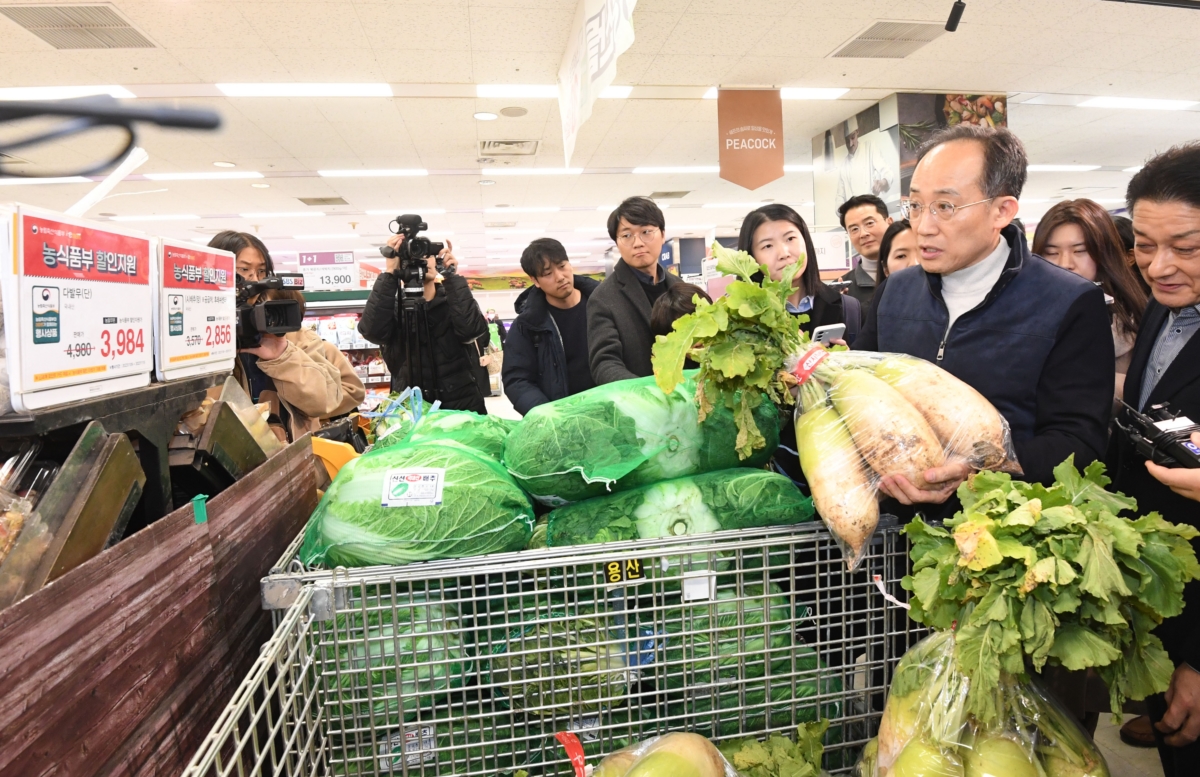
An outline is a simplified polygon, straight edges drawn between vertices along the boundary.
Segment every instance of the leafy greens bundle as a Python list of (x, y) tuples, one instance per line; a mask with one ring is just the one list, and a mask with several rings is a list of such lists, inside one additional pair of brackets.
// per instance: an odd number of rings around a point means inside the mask
[[(780, 373), (785, 357), (798, 351), (807, 338), (799, 329), (801, 319), (787, 312), (786, 300), (794, 291), (792, 281), (805, 265), (801, 262), (785, 267), (780, 281), (771, 281), (766, 267), (758, 264), (748, 253), (727, 249), (714, 242), (712, 249), (719, 272), (739, 278), (729, 284), (725, 294), (712, 304), (698, 298), (695, 312), (675, 320), (671, 334), (658, 336), (653, 351), (652, 362), (657, 383), (669, 395), (682, 382), (685, 359), (692, 358), (700, 365), (695, 387), (701, 422), (719, 406), (733, 411), (738, 431), (735, 447), (743, 460), (769, 444), (756, 422), (754, 411), (765, 396), (778, 405), (790, 405), (794, 403), (786, 376)], [(761, 274), (761, 283), (754, 279)]]
[(802, 723), (797, 729), (797, 742), (778, 734), (773, 734), (764, 742), (752, 738), (728, 741), (718, 745), (721, 752), (744, 777), (816, 777), (820, 776), (825, 733), (829, 726), (829, 720), (825, 719), (812, 723)]
[(957, 490), (964, 509), (940, 529), (916, 519), (904, 529), (912, 541), (913, 575), (904, 578), (903, 587), (912, 592), (910, 617), (937, 630), (955, 629), (956, 662), (971, 681), (966, 710), (985, 723), (997, 718), (997, 692), (1003, 673), (1020, 677), (1049, 663), (1071, 670), (1094, 668), (1109, 687), (1111, 709), (1118, 712), (1126, 698), (1138, 700), (1167, 689), (1174, 667), (1152, 629), (1165, 619), (1181, 614), (1183, 584), (1200, 576), (1200, 566), (1189, 540), (1199, 535), (1195, 528), (1168, 523), (1156, 512), (1131, 520), (1119, 516), (1125, 510), (1136, 515), (1136, 500), (1104, 490), (1109, 483), (1101, 463), (1092, 463), (1080, 474), (1071, 458), (1055, 469), (1056, 482), (1049, 487), (1012, 480), (1008, 474), (980, 471)]

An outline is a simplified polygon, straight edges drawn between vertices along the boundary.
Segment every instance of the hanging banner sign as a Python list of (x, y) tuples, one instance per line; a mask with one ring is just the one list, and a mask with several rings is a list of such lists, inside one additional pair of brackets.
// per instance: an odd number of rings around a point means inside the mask
[(360, 288), (358, 267), (352, 250), (342, 252), (300, 252), (299, 257), (299, 271), (304, 275), (306, 291), (342, 291)]
[(579, 129), (591, 115), (593, 103), (614, 80), (618, 57), (630, 47), (635, 40), (632, 17), (637, 0), (579, 0), (574, 21), (558, 76), (558, 92), (563, 132), (565, 166), (569, 167)]
[(753, 190), (782, 177), (784, 173), (783, 123), (781, 98), (778, 90), (722, 90), (718, 91), (718, 126), (720, 177), (745, 188)]
[(151, 239), (139, 233), (94, 225), (84, 221), (24, 207), (6, 215), (8, 237), (0, 244), (8, 370), (14, 409), (25, 411), (148, 385), (153, 361)]
[(160, 283), (155, 290), (155, 363), (158, 380), (164, 381), (233, 369), (236, 352), (236, 279), (233, 253), (161, 238), (158, 253)]

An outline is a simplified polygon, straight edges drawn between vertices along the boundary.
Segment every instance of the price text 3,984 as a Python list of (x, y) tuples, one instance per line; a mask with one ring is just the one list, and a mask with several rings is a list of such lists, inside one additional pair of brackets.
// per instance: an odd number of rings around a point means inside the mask
[(119, 356), (131, 355), (136, 352), (143, 352), (145, 347), (143, 330), (122, 329), (106, 330), (101, 331), (102, 345), (100, 355), (105, 358), (115, 358)]

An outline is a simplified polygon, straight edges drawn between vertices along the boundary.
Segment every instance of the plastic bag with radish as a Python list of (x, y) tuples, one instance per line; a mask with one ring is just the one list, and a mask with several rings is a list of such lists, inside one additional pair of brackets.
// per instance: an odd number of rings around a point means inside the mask
[(900, 354), (832, 351), (816, 345), (785, 362), (785, 367), (800, 385), (795, 413), (796, 439), (802, 469), (818, 513), (841, 545), (849, 568), (857, 568), (878, 522), (879, 479), (900, 474), (919, 488), (928, 486), (923, 476), (927, 470), (963, 460), (975, 468), (1020, 473), (1007, 420), (979, 392), (944, 370), (922, 359)]
[(676, 732), (652, 738), (615, 752), (604, 758), (592, 773), (592, 777), (738, 777), (738, 773), (709, 740), (699, 734)]
[(910, 649), (897, 666), (877, 736), (865, 745), (858, 767), (858, 777), (963, 777), (967, 775), (992, 775), (1007, 777), (1109, 777), (1104, 758), (1078, 724), (1034, 679), (1026, 683), (1002, 671), (997, 691), (997, 715), (988, 721), (978, 718), (967, 707), (970, 678), (958, 670), (955, 659), (955, 635), (950, 631), (934, 633)]

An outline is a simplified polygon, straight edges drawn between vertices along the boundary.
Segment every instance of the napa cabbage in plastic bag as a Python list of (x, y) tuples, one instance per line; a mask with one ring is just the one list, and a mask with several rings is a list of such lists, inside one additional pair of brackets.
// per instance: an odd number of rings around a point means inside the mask
[(471, 411), (465, 411), (438, 409), (423, 416), (403, 441), (407, 443), (435, 442), (450, 440), (470, 448), (498, 461), (502, 455), (505, 440), (518, 421), (501, 418), (493, 415), (480, 415)]
[[(398, 446), (374, 450), (348, 463), (338, 474), (308, 523), (299, 557), (305, 565), (345, 566), (398, 565), (427, 560), (468, 557), (523, 549), (529, 541), (533, 526), (533, 508), (525, 494), (497, 462), (451, 440)], [(440, 494), (435, 493), (440, 477)]]
[(764, 401), (753, 412), (768, 445), (746, 461), (739, 460), (736, 448), (738, 431), (732, 411), (722, 406), (715, 410), (700, 424), (693, 380), (687, 379), (667, 395), (658, 388), (653, 377), (611, 383), (534, 408), (509, 435), (504, 446), (504, 464), (530, 494), (543, 503), (556, 506), (667, 479), (742, 466), (762, 467), (778, 447), (779, 416), (773, 404)]

